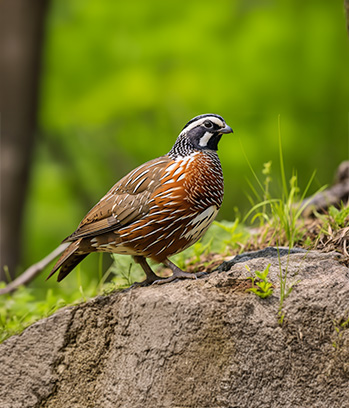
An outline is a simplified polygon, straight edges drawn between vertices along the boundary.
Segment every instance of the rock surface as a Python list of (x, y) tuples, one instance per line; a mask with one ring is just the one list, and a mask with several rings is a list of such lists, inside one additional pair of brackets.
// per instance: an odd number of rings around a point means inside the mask
[[(98, 298), (78, 306), (66, 308), (28, 328), (20, 335), (11, 337), (0, 346), (0, 407), (5, 408), (40, 407), (51, 408), (171, 407), (176, 408), (289, 407), (344, 408), (349, 406), (349, 270), (339, 262), (336, 254), (280, 250), (280, 262), (275, 248), (243, 254), (221, 265), (218, 271), (195, 281), (180, 281), (165, 285), (139, 288)], [(252, 284), (246, 278), (255, 270), (263, 271), (270, 262), (269, 280), (275, 285), (273, 296), (262, 299), (245, 290)], [(284, 274), (287, 268), (287, 283), (298, 282), (284, 304), (284, 320), (282, 326), (278, 322), (280, 291), (280, 264)]]

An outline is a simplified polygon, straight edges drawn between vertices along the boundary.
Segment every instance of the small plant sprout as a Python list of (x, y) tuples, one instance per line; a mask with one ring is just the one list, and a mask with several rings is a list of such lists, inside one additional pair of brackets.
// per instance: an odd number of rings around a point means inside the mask
[[(256, 295), (263, 299), (268, 297), (272, 295), (273, 291), (273, 285), (268, 280), (268, 276), (270, 265), (269, 263), (266, 268), (263, 272), (257, 271), (254, 272), (256, 276), (252, 276), (248, 278), (252, 281), (252, 288), (251, 288), (247, 290), (252, 292)], [(250, 272), (251, 272), (248, 266), (246, 265), (246, 269)]]
[(348, 317), (346, 321), (345, 318), (341, 318), (343, 319), (336, 320), (332, 320), (333, 324), (336, 334), (336, 339), (333, 341), (332, 346), (336, 349), (338, 349), (344, 345), (343, 337), (344, 331), (349, 329), (349, 319)]

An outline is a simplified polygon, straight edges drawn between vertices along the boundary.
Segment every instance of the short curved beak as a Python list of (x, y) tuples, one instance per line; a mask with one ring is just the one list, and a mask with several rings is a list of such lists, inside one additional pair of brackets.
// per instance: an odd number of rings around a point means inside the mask
[(225, 127), (219, 130), (219, 134), (224, 134), (233, 133), (233, 131), (231, 127), (227, 125)]

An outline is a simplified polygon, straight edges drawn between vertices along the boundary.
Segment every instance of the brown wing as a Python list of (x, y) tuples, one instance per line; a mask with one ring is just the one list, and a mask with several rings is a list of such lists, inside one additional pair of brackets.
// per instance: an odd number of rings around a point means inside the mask
[(138, 220), (148, 213), (151, 193), (160, 185), (160, 179), (165, 167), (172, 161), (167, 155), (162, 157), (152, 160), (140, 166), (127, 175), (114, 185), (109, 191), (89, 212), (81, 222), (76, 231), (62, 242), (73, 241), (82, 238), (90, 237), (102, 234), (128, 225)]

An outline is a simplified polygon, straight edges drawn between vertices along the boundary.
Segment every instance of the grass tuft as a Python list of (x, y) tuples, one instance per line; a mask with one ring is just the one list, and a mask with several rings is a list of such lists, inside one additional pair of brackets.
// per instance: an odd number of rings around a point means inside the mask
[[(250, 223), (259, 225), (259, 233), (257, 246), (262, 246), (265, 240), (267, 240), (267, 245), (286, 246), (293, 247), (303, 239), (304, 234), (302, 214), (309, 201), (304, 200), (315, 177), (316, 172), (314, 171), (302, 193), (299, 188), (297, 172), (294, 170), (288, 184), (285, 171), (282, 149), (280, 122), (279, 116), (279, 139), (280, 176), (282, 183), (282, 191), (278, 197), (274, 197), (271, 192), (272, 176), (272, 161), (265, 163), (262, 172), (265, 177), (264, 181), (260, 180), (244, 152), (245, 157), (258, 187), (254, 188), (253, 183), (248, 182), (256, 199), (249, 197), (252, 206), (251, 210), (247, 213), (242, 222), (245, 223), (250, 219)], [(322, 187), (318, 192), (322, 191), (326, 187)]]

